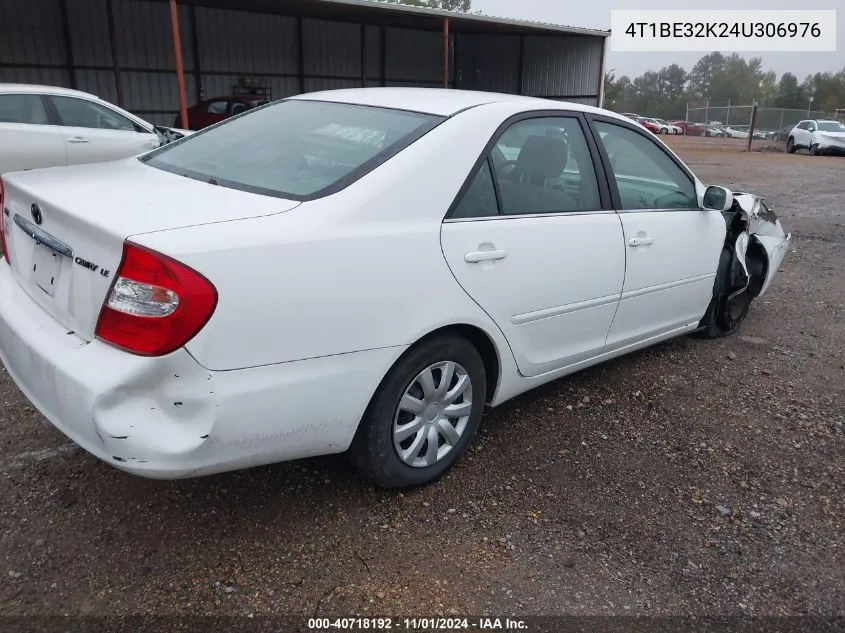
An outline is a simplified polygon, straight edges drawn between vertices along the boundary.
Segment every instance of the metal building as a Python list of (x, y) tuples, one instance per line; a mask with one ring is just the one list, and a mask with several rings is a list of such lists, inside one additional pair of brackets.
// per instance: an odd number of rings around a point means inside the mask
[(266, 85), (272, 99), (315, 90), (367, 86), (443, 86), (524, 94), (590, 104), (602, 103), (605, 42), (609, 32), (486, 17), (359, 0), (0, 0), (0, 81), (66, 86), (94, 93), (156, 124), (172, 124), (176, 115), (200, 99), (232, 94), (233, 86), (246, 82)]

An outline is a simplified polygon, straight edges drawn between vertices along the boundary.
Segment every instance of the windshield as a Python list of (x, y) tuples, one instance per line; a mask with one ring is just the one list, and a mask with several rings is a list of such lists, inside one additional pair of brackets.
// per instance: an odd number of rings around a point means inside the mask
[(845, 124), (840, 123), (833, 121), (818, 121), (818, 130), (824, 132), (836, 132), (845, 133)]
[(151, 166), (192, 178), (231, 188), (298, 200), (311, 199), (332, 193), (348, 185), (420, 137), (440, 122), (443, 118), (425, 114), (373, 107), (302, 100), (288, 100), (267, 105), (146, 155), (140, 159)]

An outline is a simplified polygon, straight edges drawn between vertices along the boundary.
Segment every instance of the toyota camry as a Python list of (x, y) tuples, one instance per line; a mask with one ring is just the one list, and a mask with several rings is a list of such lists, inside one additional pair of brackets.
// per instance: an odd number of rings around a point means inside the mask
[(681, 160), (657, 138), (627, 118), (594, 107), (518, 96), (453, 90), (373, 88), (306, 94), (277, 101), (135, 158), (100, 164), (7, 173), (0, 184), (0, 233), (5, 263), (0, 263), (0, 358), (26, 397), (64, 434), (97, 457), (125, 471), (153, 478), (187, 477), (330, 453), (348, 452), (359, 469), (382, 487), (417, 486), (436, 479), (465, 452), (479, 426), (484, 409), (585, 367), (679, 335), (724, 336), (737, 331), (753, 300), (767, 291), (791, 241), (762, 197), (702, 184)]

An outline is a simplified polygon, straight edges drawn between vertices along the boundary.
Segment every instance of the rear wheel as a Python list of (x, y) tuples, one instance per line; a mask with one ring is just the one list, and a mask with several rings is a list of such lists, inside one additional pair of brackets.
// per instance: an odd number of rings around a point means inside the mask
[(789, 137), (787, 141), (786, 149), (787, 153), (794, 153), (796, 148), (795, 147), (794, 137)]
[(440, 477), (465, 451), (476, 432), (483, 412), (486, 396), (486, 378), (482, 358), (474, 346), (460, 336), (444, 335), (423, 341), (404, 355), (386, 375), (369, 405), (350, 448), (350, 458), (357, 468), (381, 487), (394, 488), (424, 485)]

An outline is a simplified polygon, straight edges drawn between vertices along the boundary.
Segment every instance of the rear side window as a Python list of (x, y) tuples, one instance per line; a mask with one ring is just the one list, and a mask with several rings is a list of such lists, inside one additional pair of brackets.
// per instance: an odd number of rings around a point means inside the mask
[(0, 123), (38, 124), (43, 126), (50, 123), (42, 100), (39, 95), (13, 93), (0, 95)]
[(420, 137), (443, 119), (436, 116), (383, 108), (301, 100), (288, 100), (261, 108), (146, 155), (141, 160), (155, 167), (222, 186), (268, 195), (301, 200), (327, 195), (349, 184)]

